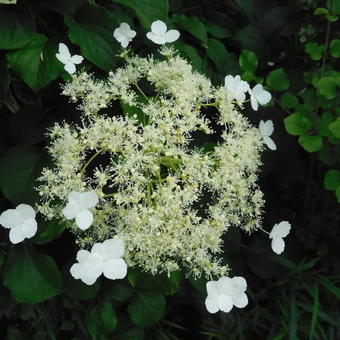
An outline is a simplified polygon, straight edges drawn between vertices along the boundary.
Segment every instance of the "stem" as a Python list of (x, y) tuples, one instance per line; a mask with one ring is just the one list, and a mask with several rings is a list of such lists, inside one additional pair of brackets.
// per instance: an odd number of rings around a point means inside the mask
[(136, 88), (137, 88), (144, 98), (148, 101), (150, 101), (150, 100), (145, 94), (142, 90), (138, 85), (139, 84), (135, 83)]
[(271, 234), (265, 230), (261, 227), (259, 227), (260, 230), (269, 235)]
[(213, 102), (215, 103), (199, 104), (202, 106), (217, 106), (217, 102)]
[(84, 172), (89, 165), (94, 159), (95, 158), (101, 153), (105, 150), (102, 150), (104, 149), (100, 150), (93, 155), (87, 162), (80, 171), (81, 175)]
[(330, 31), (331, 22), (328, 22), (326, 34), (325, 47), (325, 49), (322, 62), (322, 70), (321, 72), (323, 76), (324, 72), (326, 62), (328, 47), (329, 43)]
[(116, 193), (112, 193), (110, 194), (106, 194), (102, 197), (104, 198), (113, 197), (115, 194), (116, 196)]

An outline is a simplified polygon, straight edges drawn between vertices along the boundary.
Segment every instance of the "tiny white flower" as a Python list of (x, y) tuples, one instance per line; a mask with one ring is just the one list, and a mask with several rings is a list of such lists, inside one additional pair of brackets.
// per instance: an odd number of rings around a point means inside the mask
[(235, 99), (237, 103), (242, 103), (245, 101), (246, 97), (245, 93), (250, 90), (249, 84), (245, 81), (241, 80), (240, 76), (238, 75), (234, 77), (228, 74), (225, 78), (225, 87), (231, 97), (231, 98)]
[(259, 129), (262, 136), (265, 144), (267, 145), (269, 149), (274, 150), (276, 150), (276, 145), (272, 139), (269, 137), (272, 135), (274, 128), (274, 126), (272, 120), (267, 120), (265, 123), (262, 119), (259, 124)]
[(251, 97), (251, 105), (253, 109), (253, 110), (257, 111), (258, 109), (258, 104), (263, 105), (267, 104), (271, 99), (271, 95), (268, 91), (264, 90), (262, 85), (261, 84), (257, 84), (253, 89), (251, 89), (248, 91)]
[(120, 43), (123, 48), (126, 48), (128, 45), (136, 35), (136, 31), (132, 30), (131, 29), (129, 25), (127, 23), (123, 22), (124, 23), (121, 23), (119, 27), (114, 30), (114, 34), (113, 35), (116, 40)]
[(276, 254), (280, 254), (284, 251), (285, 245), (285, 243), (283, 239), (285, 237), (289, 234), (291, 227), (290, 223), (287, 221), (283, 221), (278, 224), (275, 224), (271, 231), (269, 235), (269, 238), (273, 240), (272, 241), (271, 245), (272, 249)]
[(167, 32), (167, 27), (165, 23), (160, 20), (159, 20), (152, 22), (151, 28), (151, 32), (147, 33), (146, 37), (154, 42), (154, 43), (162, 45), (162, 44), (169, 43), (176, 41), (178, 39), (180, 35), (179, 31), (173, 29), (168, 31)]
[(79, 55), (77, 55), (71, 56), (71, 55), (68, 48), (64, 43), (60, 43), (59, 46), (59, 53), (56, 54), (56, 58), (61, 62), (64, 64), (64, 69), (70, 74), (71, 74), (75, 73), (76, 69), (76, 68), (75, 64), (79, 64), (83, 61), (83, 57)]
[(10, 229), (9, 235), (10, 241), (14, 244), (21, 242), (26, 238), (31, 238), (36, 234), (37, 228), (37, 223), (35, 219), (36, 214), (34, 210), (30, 205), (24, 204), (20, 204), (14, 209), (9, 209), (3, 212), (0, 216), (0, 224), (4, 227)]
[(80, 279), (85, 283), (89, 285), (94, 284), (98, 277), (102, 274), (107, 278), (112, 280), (119, 279), (123, 279), (127, 273), (127, 265), (122, 257), (125, 250), (124, 243), (121, 239), (115, 238), (107, 240), (102, 243), (95, 243), (90, 252), (85, 250), (79, 250), (77, 254), (77, 259), (78, 263), (73, 264), (70, 270), (72, 276), (76, 279)]
[(77, 226), (81, 229), (84, 230), (88, 229), (91, 225), (93, 221), (93, 214), (89, 209), (93, 208), (97, 205), (98, 201), (98, 195), (93, 191), (85, 192), (81, 193), (77, 192), (71, 192), (68, 196), (68, 202), (66, 206), (62, 211), (66, 219), (70, 220), (75, 218)]
[(232, 278), (227, 277), (223, 277), (216, 281), (211, 281), (207, 282), (206, 287), (208, 295), (205, 301), (206, 309), (211, 313), (215, 313), (219, 311), (229, 312), (234, 306), (238, 308), (244, 308), (248, 303), (248, 299), (245, 293), (247, 286), (246, 280), (242, 277), (236, 276)]

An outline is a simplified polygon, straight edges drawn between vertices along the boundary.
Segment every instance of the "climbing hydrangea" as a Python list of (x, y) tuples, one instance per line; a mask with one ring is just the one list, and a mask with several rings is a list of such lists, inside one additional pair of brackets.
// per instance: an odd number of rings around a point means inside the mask
[[(95, 192), (99, 202), (91, 206), (91, 227), (84, 231), (79, 228), (73, 219), (80, 208), (69, 217), (70, 228), (76, 235), (81, 248), (88, 249), (94, 244), (115, 237), (123, 241), (125, 245), (124, 259), (128, 267), (138, 266), (153, 274), (164, 272), (168, 273), (184, 267), (190, 275), (199, 276), (203, 274), (208, 278), (227, 275), (229, 268), (220, 262), (218, 255), (222, 250), (222, 235), (231, 227), (238, 227), (249, 233), (260, 227), (263, 202), (262, 193), (256, 183), (263, 143), (259, 130), (251, 125), (241, 113), (239, 104), (235, 100), (235, 95), (224, 86), (214, 87), (206, 77), (194, 71), (189, 63), (180, 57), (171, 48), (161, 47), (159, 60), (154, 57), (142, 58), (135, 56), (127, 57), (125, 66), (110, 73), (106, 80), (95, 80), (90, 74), (83, 72), (72, 76), (73, 80), (63, 87), (63, 94), (69, 96), (72, 102), (77, 102), (81, 115), (81, 125), (57, 124), (49, 131), (50, 144), (48, 149), (53, 161), (53, 167), (44, 169), (38, 189), (42, 199), (37, 209), (48, 218), (65, 218), (63, 210), (69, 203), (69, 193)], [(202, 140), (210, 141), (204, 145), (197, 144)], [(119, 110), (118, 100), (124, 110)]]

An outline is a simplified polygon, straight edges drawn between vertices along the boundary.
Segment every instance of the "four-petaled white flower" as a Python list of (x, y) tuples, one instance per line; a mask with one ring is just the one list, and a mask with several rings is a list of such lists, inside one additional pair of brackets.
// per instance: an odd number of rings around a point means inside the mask
[(105, 241), (102, 243), (95, 243), (90, 252), (86, 250), (79, 250), (77, 254), (77, 259), (78, 263), (73, 264), (70, 270), (72, 276), (76, 279), (81, 279), (86, 285), (92, 285), (102, 273), (107, 278), (112, 280), (125, 278), (127, 271), (127, 265), (122, 257), (124, 254), (124, 242), (120, 239), (114, 238)]
[(245, 81), (241, 80), (240, 76), (238, 75), (234, 77), (228, 74), (225, 78), (225, 87), (229, 94), (231, 98), (236, 100), (236, 102), (240, 104), (244, 102), (246, 98), (246, 94), (245, 93), (250, 90), (249, 84)]
[(151, 32), (147, 33), (146, 37), (154, 42), (154, 43), (162, 45), (162, 44), (169, 43), (176, 41), (179, 37), (180, 35), (179, 31), (172, 29), (168, 31), (167, 32), (167, 27), (165, 23), (160, 20), (159, 20), (152, 22), (151, 28)]
[(62, 211), (66, 219), (70, 220), (75, 218), (76, 223), (79, 228), (83, 230), (88, 229), (91, 225), (93, 221), (93, 213), (89, 209), (93, 208), (97, 205), (98, 201), (98, 195), (93, 191), (85, 192), (81, 193), (77, 192), (71, 192), (68, 196), (68, 203)]
[(244, 308), (248, 303), (248, 299), (245, 293), (247, 286), (246, 280), (242, 277), (236, 276), (232, 278), (226, 277), (222, 277), (217, 281), (211, 281), (207, 282), (206, 287), (208, 295), (205, 301), (206, 309), (211, 313), (215, 313), (220, 310), (224, 312), (229, 312), (234, 306), (238, 308)]
[(123, 22), (124, 23), (121, 23), (119, 27), (114, 30), (114, 34), (113, 35), (116, 40), (120, 43), (123, 48), (126, 48), (128, 45), (136, 35), (136, 31), (132, 30), (131, 29), (129, 25), (127, 23)]
[(73, 74), (76, 70), (76, 68), (75, 64), (79, 64), (83, 61), (83, 57), (79, 55), (77, 55), (71, 56), (71, 55), (68, 48), (64, 43), (60, 43), (59, 46), (59, 53), (56, 54), (56, 58), (61, 62), (64, 64), (64, 68), (69, 74)]
[(291, 227), (290, 223), (287, 221), (283, 221), (278, 224), (275, 224), (271, 231), (268, 238), (272, 239), (271, 245), (272, 249), (276, 254), (280, 254), (284, 251), (285, 245), (285, 243), (283, 239), (285, 237), (289, 234)]
[(31, 238), (36, 234), (37, 228), (37, 223), (35, 219), (36, 214), (34, 210), (30, 205), (24, 204), (20, 204), (14, 209), (9, 209), (3, 212), (0, 216), (0, 224), (6, 228), (10, 229), (9, 235), (10, 241), (14, 244), (21, 242), (26, 238)]
[(258, 84), (248, 91), (250, 95), (251, 105), (253, 109), (253, 110), (257, 111), (258, 109), (258, 104), (263, 105), (267, 104), (271, 99), (271, 95), (268, 91), (264, 90), (262, 85), (260, 84)]
[(272, 150), (276, 150), (276, 145), (272, 139), (269, 137), (272, 135), (274, 128), (274, 126), (272, 120), (268, 120), (264, 122), (262, 119), (259, 124), (259, 129), (261, 134), (263, 138), (264, 143), (268, 146), (268, 148)]

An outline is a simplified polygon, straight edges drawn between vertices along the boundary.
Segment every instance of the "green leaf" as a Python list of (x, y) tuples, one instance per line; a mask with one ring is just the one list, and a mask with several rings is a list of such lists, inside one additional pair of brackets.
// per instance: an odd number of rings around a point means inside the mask
[(27, 44), (32, 38), (34, 34), (35, 30), (35, 24), (34, 19), (30, 11), (27, 7), (23, 5), (18, 4), (14, 6), (0, 6), (0, 49), (11, 49), (20, 48)]
[(335, 39), (330, 42), (330, 54), (334, 57), (339, 58), (340, 56), (340, 39)]
[(296, 302), (296, 298), (294, 294), (291, 297), (290, 308), (289, 327), (289, 339), (292, 340), (297, 340), (298, 318), (298, 314)]
[(328, 190), (335, 191), (340, 184), (340, 171), (339, 171), (335, 169), (332, 169), (326, 172), (324, 179), (324, 185), (326, 190)]
[(311, 59), (316, 61), (321, 59), (323, 57), (323, 53), (325, 49), (325, 47), (324, 45), (320, 45), (314, 42), (309, 42), (305, 45), (305, 49), (306, 53), (308, 53), (311, 58)]
[(87, 4), (77, 9), (74, 16), (75, 17), (65, 16), (65, 22), (69, 30), (69, 37), (72, 42), (79, 45), (81, 49), (81, 54), (101, 69), (108, 71), (116, 66), (116, 56), (119, 46), (113, 37), (113, 29), (119, 25), (118, 18), (103, 8), (93, 5)]
[(329, 123), (329, 128), (332, 133), (336, 138), (340, 139), (340, 118), (339, 118), (333, 122), (330, 125)]
[(210, 38), (209, 40), (208, 38), (208, 45), (207, 54), (209, 58), (213, 61), (218, 71), (223, 72), (227, 71), (228, 63), (228, 53), (223, 43), (215, 39)]
[(339, 184), (338, 188), (337, 188), (335, 193), (336, 193), (337, 202), (340, 203), (340, 186)]
[(108, 334), (112, 333), (115, 329), (117, 325), (118, 320), (117, 319), (116, 313), (112, 305), (107, 302), (103, 302), (91, 308), (87, 314), (85, 321), (88, 329), (93, 338), (96, 339), (98, 334)]
[(110, 286), (105, 288), (105, 299), (111, 302), (112, 301), (124, 302), (130, 298), (134, 291), (132, 287), (126, 282), (124, 281), (119, 282), (113, 281), (115, 282), (110, 282)]
[(336, 79), (337, 78), (333, 77), (325, 76), (327, 77), (323, 77), (317, 81), (316, 86), (319, 89), (320, 93), (328, 99), (334, 99), (336, 96), (336, 92), (337, 84)]
[(53, 259), (46, 255), (37, 253), (32, 246), (23, 247), (18, 246), (12, 248), (7, 258), (3, 275), (3, 283), (11, 292), (14, 299), (21, 303), (38, 303), (49, 299), (61, 293), (62, 287), (62, 280), (58, 269)]
[(324, 8), (316, 8), (314, 11), (314, 15), (328, 15), (329, 12), (328, 9)]
[(309, 129), (311, 126), (311, 121), (310, 119), (303, 116), (302, 114), (298, 113), (293, 113), (284, 119), (284, 124), (287, 131), (289, 133), (292, 135), (302, 135), (306, 133)]
[(213, 36), (214, 38), (221, 39), (228, 38), (232, 36), (231, 32), (229, 31), (225, 28), (210, 22), (206, 24), (206, 28), (207, 32)]
[(292, 93), (290, 92), (286, 92), (281, 96), (280, 101), (281, 105), (285, 108), (288, 109), (292, 109), (297, 107), (299, 103), (299, 99)]
[(179, 51), (181, 56), (189, 61), (195, 70), (199, 71), (203, 71), (203, 68), (204, 64), (202, 58), (196, 49), (190, 45), (179, 42), (181, 41), (176, 41), (174, 45), (177, 50)]
[(239, 59), (239, 64), (242, 69), (248, 72), (253, 73), (254, 73), (258, 65), (258, 60), (256, 55), (251, 51), (246, 50), (242, 50)]
[(207, 45), (208, 41), (206, 28), (202, 21), (195, 17), (187, 17), (186, 15), (182, 14), (174, 14), (172, 18), (174, 22), (175, 23), (176, 23), (182, 27), (191, 34), (198, 39), (202, 41), (205, 46)]
[(165, 298), (162, 294), (153, 292), (138, 292), (134, 298), (128, 306), (128, 312), (132, 320), (136, 326), (141, 327), (147, 327), (157, 322), (164, 316), (166, 304)]
[(32, 238), (32, 243), (40, 245), (48, 243), (57, 238), (61, 235), (67, 226), (67, 223), (55, 219), (45, 224), (45, 226), (42, 231)]
[(15, 204), (18, 204), (24, 202), (29, 204), (35, 202), (38, 197), (38, 193), (34, 190), (35, 180), (38, 177), (43, 166), (43, 156), (34, 148), (15, 147), (8, 150), (8, 152), (4, 155), (0, 161), (0, 187), (5, 197)]
[(340, 299), (340, 288), (336, 286), (333, 282), (326, 277), (321, 277), (319, 282), (331, 293), (338, 299)]
[(267, 85), (271, 87), (271, 89), (278, 91), (283, 91), (289, 88), (290, 82), (288, 76), (282, 68), (279, 68), (279, 69), (271, 71), (267, 77), (266, 79), (267, 83)]
[(43, 34), (35, 34), (31, 41), (26, 46), (19, 50), (7, 53), (7, 59), (12, 68), (19, 74), (26, 84), (32, 88), (36, 92), (54, 80), (60, 75), (63, 68), (61, 63), (56, 59), (55, 55), (57, 52), (57, 45), (48, 41), (48, 40)]
[(122, 4), (134, 10), (139, 18), (142, 24), (145, 28), (149, 30), (153, 21), (161, 20), (165, 23), (168, 16), (169, 5), (168, 7), (168, 0), (137, 0), (139, 1), (133, 0), (113, 0), (114, 2)]
[(314, 152), (318, 151), (322, 148), (323, 144), (323, 141), (321, 136), (315, 135), (303, 135), (299, 137), (298, 141), (301, 146), (307, 151), (310, 152)]
[(6, 98), (10, 83), (10, 76), (7, 67), (7, 63), (5, 59), (0, 56), (0, 109), (2, 105)]
[(317, 282), (316, 281), (313, 287), (312, 292), (312, 293), (314, 300), (312, 312), (312, 321), (310, 326), (309, 335), (309, 340), (311, 340), (315, 339), (316, 332), (315, 331), (316, 328), (319, 311), (320, 306), (319, 295), (319, 287)]
[(121, 337), (118, 338), (121, 340), (143, 340), (144, 338), (144, 329), (135, 328), (135, 327), (128, 330), (121, 334)]

